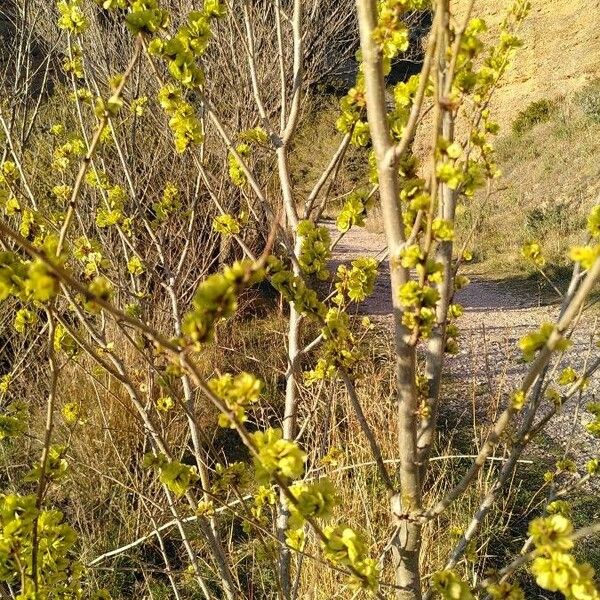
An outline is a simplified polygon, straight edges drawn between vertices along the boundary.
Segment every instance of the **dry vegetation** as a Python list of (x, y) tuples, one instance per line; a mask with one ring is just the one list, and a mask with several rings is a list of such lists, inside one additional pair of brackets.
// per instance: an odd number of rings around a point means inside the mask
[[(600, 173), (597, 158), (600, 147), (600, 123), (598, 119), (598, 102), (600, 98), (600, 87), (594, 81), (578, 93), (565, 98), (546, 100), (541, 104), (535, 103), (523, 109), (523, 117), (516, 116), (517, 131), (502, 133), (497, 145), (503, 177), (492, 197), (487, 201), (481, 196), (460, 216), (466, 230), (475, 222), (481, 221), (473, 238), (475, 272), (484, 274), (527, 275), (535, 272), (531, 264), (523, 260), (520, 251), (524, 243), (534, 239), (543, 241), (549, 265), (560, 276), (560, 269), (568, 266), (567, 253), (571, 245), (582, 242), (582, 225), (586, 214), (597, 202), (600, 191), (598, 177)], [(511, 235), (504, 235), (507, 227)]]
[[(362, 359), (352, 372), (364, 416), (358, 415), (348, 390), (335, 377), (308, 385), (290, 373), (290, 359), (298, 371), (313, 369), (319, 350), (289, 357), (291, 308), (267, 282), (241, 293), (236, 315), (215, 326), (213, 341), (180, 351), (190, 362), (178, 371), (155, 338), (105, 310), (84, 314), (85, 303), (64, 285), (61, 310), (39, 308), (39, 323), (17, 336), (13, 323), (20, 301), (13, 297), (0, 305), (0, 377), (10, 374), (10, 391), (0, 392), (2, 406), (15, 399), (27, 399), (28, 429), (21, 438), (0, 440), (0, 487), (4, 493), (36, 494), (40, 484), (25, 477), (46, 445), (48, 388), (55, 392), (52, 444), (61, 445), (70, 467), (59, 485), (47, 485), (43, 503), (60, 509), (79, 535), (74, 553), (88, 568), (89, 589), (105, 588), (113, 599), (189, 600), (208, 597), (198, 581), (206, 581), (212, 598), (226, 597), (206, 544), (207, 522), (223, 547), (244, 599), (286, 598), (279, 588), (276, 502), (265, 506), (262, 520), (252, 513), (252, 496), (258, 493), (249, 451), (233, 428), (218, 427), (220, 411), (205, 399), (200, 385), (190, 385), (187, 368), (202, 382), (226, 373), (251, 372), (266, 385), (260, 402), (247, 410), (247, 431), (285, 426), (290, 377), (298, 395), (298, 429), (291, 435), (307, 452), (306, 482), (329, 476), (341, 501), (335, 515), (363, 533), (372, 556), (383, 556), (392, 546), (389, 493), (377, 471), (362, 421), (367, 421), (396, 486), (399, 482), (397, 353), (386, 322), (367, 323), (353, 306), (349, 323)], [(109, 188), (83, 185), (69, 237), (94, 237), (105, 256), (99, 269), (113, 285), (111, 300), (120, 307), (133, 307), (135, 316), (164, 339), (182, 339), (181, 327), (199, 282), (245, 255), (258, 255), (269, 246), (285, 185), (277, 175), (278, 155), (263, 148), (248, 161), (270, 202), (255, 202), (250, 188), (233, 184), (228, 174), (229, 149), (219, 138), (217, 125), (208, 124), (200, 156), (176, 153), (163, 115), (152, 99), (145, 119), (131, 109), (135, 97), (155, 98), (159, 88), (150, 62), (138, 63), (130, 72), (123, 117), (94, 160), (96, 168), (110, 174), (112, 184), (126, 189), (125, 220), (106, 228), (93, 225)], [(533, 108), (514, 131), (498, 138), (498, 162), (505, 176), (487, 197), (480, 193), (457, 210), (458, 241), (472, 235), (473, 258), (469, 270), (497, 278), (536, 271), (521, 257), (521, 246), (534, 238), (543, 242), (551, 278), (564, 277), (567, 249), (583, 242), (586, 217), (600, 194), (600, 86), (592, 84), (578, 95), (550, 102), (540, 117)], [(82, 130), (89, 133), (97, 119), (86, 102), (72, 103), (75, 80), (57, 67), (66, 56), (56, 50), (60, 37), (52, 7), (35, 0), (41, 16), (21, 24), (2, 82), (14, 105), (2, 104), (2, 160), (17, 156), (31, 186), (22, 193), (23, 208), (33, 199), (45, 217), (31, 227), (61, 231), (63, 205), (50, 192), (58, 182), (54, 162), (58, 146)], [(571, 500), (575, 527), (599, 520), (600, 506), (592, 488), (579, 487), (579, 479), (563, 469), (551, 485), (543, 476), (562, 456), (543, 436), (530, 453), (523, 456), (456, 567), (469, 585), (477, 586), (488, 573), (506, 566), (522, 549), (531, 519), (540, 515), (559, 489)], [(345, 61), (357, 44), (352, 3), (315, 2), (306, 22), (308, 54), (298, 128), (291, 144), (288, 173), (294, 201), (308, 198), (341, 143), (335, 125), (340, 99), (327, 83), (332, 52)], [(439, 433), (430, 450), (429, 466), (421, 486), (425, 508), (455, 492), (510, 402), (503, 385), (452, 372), (440, 377), (443, 397), (438, 418)], [(248, 39), (243, 33), (244, 18), (228, 14), (218, 26), (206, 60), (211, 92), (207, 98), (232, 132), (257, 127), (256, 107), (248, 100), (261, 89), (266, 113), (276, 120), (281, 89), (268, 83), (280, 77), (276, 61), (259, 60), (254, 83), (245, 61)], [(422, 535), (420, 574), (424, 582), (443, 567), (486, 495), (497, 492), (499, 469), (513, 452), (518, 420), (495, 442), (459, 500), (427, 522)], [(86, 89), (106, 92), (111, 74), (125, 70), (135, 44), (120, 20), (90, 7), (91, 32), (84, 44)], [(209, 484), (195, 498), (214, 502), (217, 512), (209, 517), (175, 498), (143, 461), (163, 439), (183, 465), (196, 465), (200, 446)], [(340, 586), (340, 573), (319, 556), (321, 541), (313, 534), (295, 563), (292, 598), (311, 600), (368, 597)], [(320, 213), (327, 218), (336, 216), (345, 199), (369, 178), (368, 148), (350, 146), (320, 194)], [(272, 34), (274, 2), (257, 2), (247, 20), (255, 24), (256, 56), (278, 56), (290, 67), (296, 40), (279, 49)], [(213, 230), (213, 218), (221, 213), (249, 213), (253, 215), (241, 236), (222, 237)], [(55, 351), (46, 329), (59, 322), (77, 339), (82, 351), (75, 356)], [(10, 77), (31, 37), (42, 40), (45, 50), (28, 63), (37, 77)], [(180, 205), (160, 224), (156, 208), (169, 181), (178, 187)], [(299, 349), (319, 336), (323, 324), (303, 316), (297, 332)], [(423, 346), (413, 350), (416, 367), (413, 388), (424, 383), (428, 350)], [(528, 597), (545, 597), (524, 568), (515, 575)], [(600, 554), (592, 539), (577, 555), (600, 569)], [(188, 411), (160, 408), (164, 397), (183, 399)], [(283, 256), (295, 234), (283, 229), (277, 248)], [(183, 16), (193, 3), (173, 0), (163, 3)], [(369, 212), (369, 227), (384, 228), (378, 205)], [(305, 276), (324, 299), (334, 287)], [(17, 229), (23, 209), (1, 216)], [(55, 123), (69, 123), (65, 134), (47, 135)], [(127, 267), (136, 256), (145, 268), (138, 274)], [(19, 248), (9, 237), (0, 241), (2, 251)], [(293, 98), (296, 89), (288, 82), (282, 93)], [(59, 375), (49, 379), (48, 360)], [(383, 572), (391, 578), (394, 568), (386, 563)], [(64, 182), (71, 181), (77, 170), (65, 173)], [(195, 556), (199, 566), (190, 570), (190, 558)], [(103, 360), (112, 360), (112, 369), (102, 368)], [(294, 79), (289, 67), (282, 78)]]

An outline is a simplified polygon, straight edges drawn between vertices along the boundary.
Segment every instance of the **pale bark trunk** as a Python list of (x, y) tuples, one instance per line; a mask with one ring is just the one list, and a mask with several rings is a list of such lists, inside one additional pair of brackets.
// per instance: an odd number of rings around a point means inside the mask
[(419, 557), (420, 551), (421, 532), (419, 524), (408, 520), (408, 513), (421, 509), (420, 475), (417, 460), (417, 396), (415, 384), (415, 347), (410, 342), (411, 333), (402, 323), (402, 308), (399, 301), (398, 290), (408, 279), (407, 270), (401, 266), (398, 259), (400, 249), (405, 240), (404, 225), (399, 204), (399, 187), (397, 162), (394, 158), (394, 144), (389, 131), (386, 113), (385, 86), (381, 54), (372, 37), (372, 33), (377, 23), (377, 4), (375, 0), (357, 0), (361, 45), (365, 78), (368, 122), (378, 164), (379, 192), (390, 258), (390, 267), (395, 326), (395, 369), (397, 382), (398, 422), (398, 447), (400, 459), (400, 493), (393, 496), (391, 504), (391, 519), (398, 532), (392, 541), (392, 552), (398, 590), (397, 597), (403, 600), (420, 600), (421, 596)]

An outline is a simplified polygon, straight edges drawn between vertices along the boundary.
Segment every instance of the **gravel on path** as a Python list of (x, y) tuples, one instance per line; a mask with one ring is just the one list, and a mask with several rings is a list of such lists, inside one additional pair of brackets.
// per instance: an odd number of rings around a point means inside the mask
[[(543, 303), (540, 295), (510, 281), (497, 281), (474, 277), (468, 286), (456, 294), (456, 299), (466, 310), (458, 322), (462, 335), (461, 352), (448, 359), (447, 379), (462, 379), (476, 383), (491, 380), (507, 393), (516, 386), (527, 367), (520, 359), (517, 343), (524, 334), (538, 328), (542, 322), (555, 322), (559, 311), (558, 303)], [(584, 406), (598, 396), (600, 389), (598, 377), (594, 377), (580, 398), (572, 398), (552, 420), (545, 431), (549, 438), (571, 452), (579, 464), (600, 455), (600, 442), (586, 431), (584, 425), (592, 419)], [(380, 259), (385, 258), (386, 244), (385, 235), (355, 227), (342, 237), (335, 247), (332, 259), (333, 267), (361, 256), (370, 256)], [(358, 312), (367, 315), (391, 329), (393, 321), (388, 263), (383, 259), (373, 295), (360, 306)], [(597, 358), (598, 350), (592, 339), (597, 328), (594, 318), (584, 317), (572, 337), (573, 345), (565, 357), (565, 364), (560, 366), (557, 373), (568, 363), (581, 373), (587, 361)], [(325, 222), (334, 240), (339, 236), (334, 223)]]

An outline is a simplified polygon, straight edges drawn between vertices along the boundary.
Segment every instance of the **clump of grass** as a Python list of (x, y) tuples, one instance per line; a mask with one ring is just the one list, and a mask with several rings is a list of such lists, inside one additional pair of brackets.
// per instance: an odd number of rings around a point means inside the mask
[(536, 125), (540, 123), (544, 123), (550, 120), (553, 111), (555, 107), (553, 102), (545, 99), (530, 103), (526, 108), (519, 112), (512, 125), (512, 129), (515, 134), (522, 134), (530, 130)]
[(600, 123), (600, 79), (596, 79), (587, 85), (576, 95), (575, 100), (587, 118), (595, 123)]
[(525, 226), (526, 232), (536, 239), (540, 238), (542, 239), (551, 231), (561, 235), (568, 235), (581, 230), (585, 227), (585, 221), (584, 216), (573, 212), (567, 202), (545, 202), (533, 208), (526, 213), (525, 218)]

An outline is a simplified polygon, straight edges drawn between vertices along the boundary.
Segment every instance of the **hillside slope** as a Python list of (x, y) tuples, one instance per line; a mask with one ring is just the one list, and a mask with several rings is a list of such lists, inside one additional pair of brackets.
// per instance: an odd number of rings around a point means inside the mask
[[(494, 109), (502, 125), (510, 122), (517, 112), (529, 103), (543, 98), (554, 99), (561, 96), (568, 96), (577, 91), (588, 82), (600, 76), (600, 0), (531, 0), (531, 11), (525, 22), (520, 34), (524, 44), (519, 50), (512, 67), (506, 76), (495, 98)], [(474, 13), (484, 17), (491, 30), (496, 30), (509, 2), (494, 0), (475, 0)]]

